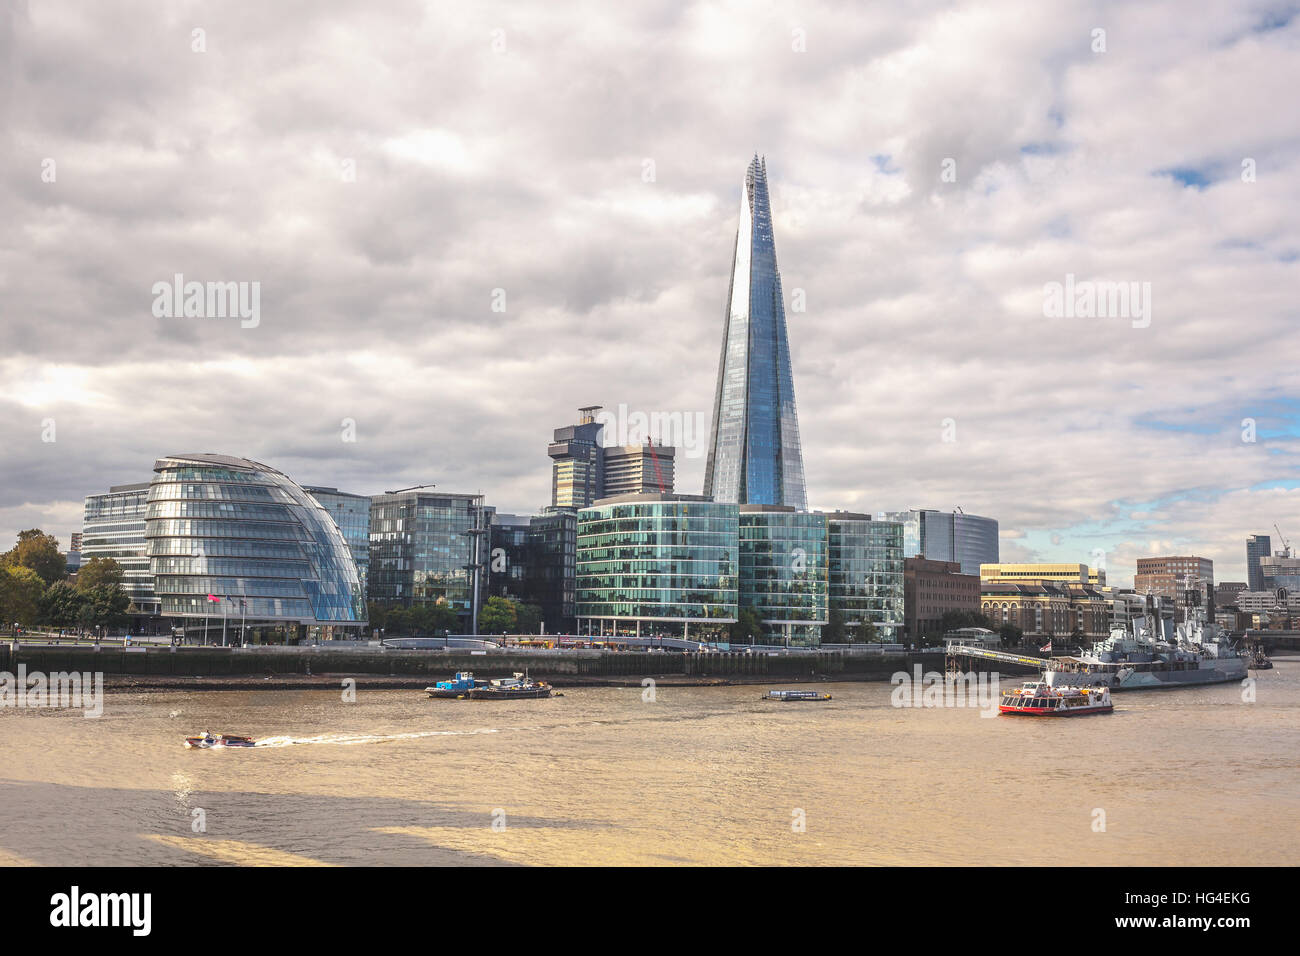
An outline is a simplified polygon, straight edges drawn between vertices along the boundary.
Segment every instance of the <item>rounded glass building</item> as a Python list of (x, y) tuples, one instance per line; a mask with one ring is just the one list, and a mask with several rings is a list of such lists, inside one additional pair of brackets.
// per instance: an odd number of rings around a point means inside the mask
[(815, 646), (820, 643), (822, 626), (828, 622), (828, 555), (827, 522), (825, 514), (800, 512), (789, 506), (741, 505), (739, 517), (740, 608), (755, 608), (771, 642), (797, 646)]
[(695, 496), (667, 494), (635, 494), (606, 499), (578, 512), (576, 584), (578, 632), (622, 634), (648, 637), (657, 635), (698, 639), (714, 638), (737, 618), (738, 506)]
[(364, 593), (350, 549), (334, 519), (310, 494), (276, 469), (245, 459), (213, 454), (191, 454), (158, 459), (149, 488), (145, 536), (151, 570), (163, 617), (232, 620), (252, 628), (305, 626), (326, 637), (351, 636), (367, 622)]

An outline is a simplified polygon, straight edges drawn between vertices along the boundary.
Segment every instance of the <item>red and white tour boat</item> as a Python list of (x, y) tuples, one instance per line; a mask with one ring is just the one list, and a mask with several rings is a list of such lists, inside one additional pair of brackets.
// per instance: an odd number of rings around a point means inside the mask
[(999, 706), (1000, 714), (1058, 717), (1064, 717), (1103, 713), (1111, 713), (1113, 709), (1108, 687), (1053, 687), (1045, 681), (1032, 681), (1023, 683), (1022, 688), (1003, 692)]

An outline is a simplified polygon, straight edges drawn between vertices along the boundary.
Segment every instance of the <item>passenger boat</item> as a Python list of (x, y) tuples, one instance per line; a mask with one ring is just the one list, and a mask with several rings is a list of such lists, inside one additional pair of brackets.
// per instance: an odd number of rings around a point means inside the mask
[(463, 699), (467, 697), (469, 691), (486, 685), (486, 681), (476, 681), (472, 672), (457, 672), (452, 680), (440, 681), (433, 685), (424, 689), (430, 698), (439, 699)]
[(760, 699), (776, 701), (827, 701), (832, 699), (831, 695), (809, 690), (770, 690)]
[(552, 687), (549, 683), (532, 681), (524, 673), (516, 672), (512, 678), (492, 680), (485, 685), (472, 688), (465, 693), (470, 700), (506, 700), (546, 698), (551, 695)]
[(1021, 688), (1002, 692), (999, 713), (1017, 715), (1059, 717), (1079, 716), (1113, 712), (1109, 688), (1105, 686), (1056, 688), (1043, 681), (1030, 681), (1023, 684)]
[(256, 745), (253, 738), (245, 736), (224, 734), (212, 735), (205, 731), (195, 737), (186, 737), (184, 743), (185, 747), (205, 749), (235, 747), (252, 747)]

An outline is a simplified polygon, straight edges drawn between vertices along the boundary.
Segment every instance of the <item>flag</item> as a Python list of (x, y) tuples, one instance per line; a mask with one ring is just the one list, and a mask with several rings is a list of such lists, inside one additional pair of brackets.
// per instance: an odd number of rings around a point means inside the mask
[(211, 602), (218, 602), (219, 600), (214, 594), (208, 594), (207, 599)]
[(1052, 643), (1050, 639), (1046, 646), (1040, 647), (1040, 652), (1050, 652), (1052, 648)]

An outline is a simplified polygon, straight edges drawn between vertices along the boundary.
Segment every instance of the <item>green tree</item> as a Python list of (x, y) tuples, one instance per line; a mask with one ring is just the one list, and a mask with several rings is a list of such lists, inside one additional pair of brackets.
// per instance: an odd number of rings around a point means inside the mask
[(28, 568), (36, 572), (46, 585), (66, 577), (67, 558), (59, 551), (57, 540), (39, 529), (29, 529), (18, 533), (16, 546), (0, 556), (0, 565), (8, 567), (21, 567)]
[(1021, 628), (1013, 624), (1002, 624), (998, 629), (1000, 639), (1000, 645), (1004, 647), (1019, 647), (1023, 642), (1023, 632)]
[(846, 643), (846, 630), (843, 612), (840, 607), (833, 605), (829, 608), (828, 623), (822, 628), (822, 642), (833, 644)]
[(81, 610), (86, 604), (86, 598), (82, 591), (65, 581), (57, 581), (45, 591), (40, 604), (40, 618), (42, 622), (62, 627), (79, 623)]
[(120, 587), (124, 584), (124, 570), (113, 558), (93, 557), (78, 569), (75, 581), (76, 588), (85, 591), (100, 585), (106, 585)]
[(516, 606), (517, 612), (517, 624), (518, 632), (533, 634), (539, 632), (541, 623), (541, 608), (537, 605), (519, 602)]
[(479, 629), (481, 633), (512, 633), (516, 632), (518, 617), (516, 606), (512, 601), (499, 597), (490, 597), (479, 613)]
[(729, 637), (732, 643), (755, 643), (757, 639), (763, 635), (761, 618), (756, 608), (752, 607), (743, 607), (738, 610), (737, 621), (728, 628)]
[(857, 624), (852, 626), (850, 630), (850, 642), (860, 644), (873, 643), (878, 640), (878, 633), (874, 622), (868, 619), (862, 621)]
[(41, 600), (45, 591), (45, 582), (35, 570), (21, 565), (0, 567), (0, 626), (8, 627), (16, 623), (25, 626), (36, 622), (40, 618)]
[(99, 584), (85, 589), (80, 589), (91, 612), (91, 623), (98, 626), (108, 627), (123, 624), (127, 619), (127, 612), (130, 602), (129, 598), (120, 586)]

